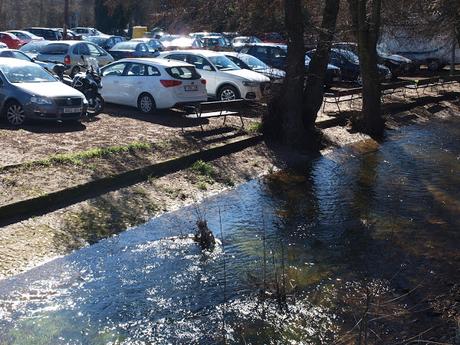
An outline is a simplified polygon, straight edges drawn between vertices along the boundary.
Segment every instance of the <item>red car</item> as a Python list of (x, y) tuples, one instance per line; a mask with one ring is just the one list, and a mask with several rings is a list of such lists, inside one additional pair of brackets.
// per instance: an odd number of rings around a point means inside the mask
[(18, 49), (22, 46), (28, 42), (26, 42), (20, 39), (15, 35), (11, 33), (5, 32), (0, 32), (0, 42), (4, 43), (11, 49)]

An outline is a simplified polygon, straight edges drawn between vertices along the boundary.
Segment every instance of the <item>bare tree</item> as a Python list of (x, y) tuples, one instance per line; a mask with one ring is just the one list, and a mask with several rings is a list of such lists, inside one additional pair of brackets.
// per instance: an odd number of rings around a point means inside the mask
[(310, 62), (306, 86), (304, 94), (304, 121), (307, 128), (310, 132), (314, 130), (318, 111), (320, 110), (323, 99), (325, 78), (332, 42), (334, 36), (340, 4), (340, 0), (326, 0), (325, 6), (323, 12), (323, 16), (316, 50)]
[(362, 112), (356, 120), (356, 124), (358, 129), (374, 137), (379, 137), (383, 134), (384, 126), (384, 122), (381, 111), (381, 93), (377, 63), (377, 53), (376, 48), (380, 33), (381, 13), (382, 0), (348, 0), (354, 30), (358, 43), (358, 48), (363, 89), (363, 101)]
[(302, 4), (302, 0), (284, 0), (285, 16), (285, 24), (288, 36), (288, 52), (286, 74), (284, 89), (281, 102), (282, 108), (277, 109), (282, 112), (279, 118), (281, 121), (281, 141), (286, 144), (292, 147), (303, 146), (307, 139), (305, 130), (304, 130), (302, 109), (303, 99), (303, 90), (305, 70), (304, 63), (305, 56), (304, 35), (304, 18)]

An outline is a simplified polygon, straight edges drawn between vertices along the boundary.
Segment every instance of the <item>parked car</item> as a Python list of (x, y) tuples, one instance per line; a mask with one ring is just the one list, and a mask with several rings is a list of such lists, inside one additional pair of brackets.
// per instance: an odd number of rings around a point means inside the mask
[(253, 44), (262, 43), (262, 41), (256, 37), (254, 36), (238, 36), (240, 37), (235, 37), (232, 41), (232, 45), (235, 49), (236, 48), (242, 47), (249, 44)]
[(66, 85), (60, 82), (51, 74), (36, 64), (18, 59), (2, 58), (0, 62), (0, 110), (2, 114), (11, 125), (22, 126), (27, 119), (60, 120), (79, 120), (86, 111), (87, 102), (83, 94), (73, 88)]
[(148, 47), (145, 43), (139, 42), (125, 41), (127, 42), (122, 42), (118, 43), (109, 50), (110, 54), (117, 60), (124, 58), (140, 58), (145, 57), (145, 58), (158, 56), (158, 53), (154, 53), (150, 51)]
[(26, 43), (26, 42), (20, 39), (15, 35), (11, 33), (7, 32), (0, 32), (0, 42), (6, 44), (8, 48), (14, 49), (18, 49)]
[(67, 66), (71, 76), (74, 76), (80, 69), (79, 64), (83, 63), (82, 57), (94, 57), (100, 66), (103, 66), (113, 61), (114, 61), (113, 57), (100, 47), (90, 42), (74, 41), (62, 41), (58, 42), (52, 42), (41, 48), (36, 58), (41, 61), (59, 62), (64, 64)]
[[(263, 43), (261, 44), (256, 44), (245, 46), (240, 49), (240, 53), (245, 53), (256, 57), (264, 62), (273, 68), (284, 70), (286, 69), (287, 61), (287, 46), (280, 44)], [(327, 68), (326, 77), (326, 85), (330, 85), (334, 82), (341, 80), (341, 71), (339, 67), (333, 64), (328, 64)], [(308, 72), (310, 61), (310, 59), (307, 55), (305, 58), (305, 68)]]
[[(391, 72), (393, 77), (395, 77), (409, 72), (414, 69), (413, 61), (401, 55), (386, 53), (379, 49), (377, 49), (378, 57), (378, 62), (383, 65), (389, 68)], [(333, 46), (334, 48), (347, 50), (351, 51), (358, 56), (358, 47), (356, 43), (350, 42), (340, 42), (338, 43), (334, 43)]]
[(275, 32), (271, 32), (269, 33), (264, 33), (258, 34), (258, 38), (263, 42), (267, 43), (286, 44), (287, 42), (285, 38), (282, 34)]
[(61, 28), (55, 28), (61, 33), (62, 37), (62, 40), (82, 40), (83, 38), (83, 36), (69, 29), (67, 29), (67, 33), (65, 37), (64, 32), (65, 31)]
[(102, 95), (106, 102), (136, 107), (143, 113), (150, 113), (157, 109), (171, 108), (177, 105), (203, 102), (207, 100), (205, 81), (192, 65), (172, 60), (156, 59), (132, 58), (117, 61), (102, 68), (102, 80), (103, 84)]
[(224, 49), (228, 47), (228, 45), (225, 39), (220, 35), (218, 36), (203, 36), (201, 39), (202, 44), (203, 42), (203, 47), (209, 49)]
[(11, 49), (1, 49), (0, 47), (0, 57), (3, 58), (12, 58), (30, 62), (35, 63), (44, 68), (50, 72), (53, 72), (53, 70), (56, 65), (55, 63), (38, 61), (38, 60), (29, 56), (23, 52), (19, 50)]
[(106, 35), (94, 28), (90, 27), (75, 27), (70, 29), (72, 30), (72, 31), (80, 35), (84, 38), (88, 37), (89, 36), (93, 36)]
[(105, 36), (90, 36), (86, 37), (86, 41), (88, 41), (98, 45), (100, 47), (107, 51), (111, 49), (116, 44), (122, 42), (126, 41), (125, 40), (122, 36), (107, 36), (103, 35)]
[(251, 100), (260, 100), (263, 96), (266, 87), (269, 85), (270, 79), (263, 75), (253, 71), (242, 69), (225, 56), (223, 53), (205, 50), (184, 50), (182, 51), (164, 52), (160, 54), (161, 58), (183, 61), (190, 63), (196, 68), (206, 81), (207, 94), (211, 97), (223, 101), (227, 101), (241, 98)]
[(232, 52), (225, 52), (225, 56), (241, 68), (254, 71), (262, 74), (268, 77), (274, 83), (283, 83), (286, 73), (282, 70), (270, 67), (262, 61), (251, 55), (242, 53)]
[(264, 62), (271, 67), (272, 67), (284, 70), (286, 68), (287, 58), (287, 46), (280, 44), (264, 43), (255, 44), (247, 45), (237, 49), (238, 52), (248, 54), (256, 57)]
[(32, 33), (26, 31), (20, 30), (10, 30), (6, 32), (8, 32), (13, 34), (27, 44), (28, 43), (32, 41), (44, 40), (44, 38), (42, 37), (37, 36)]
[[(330, 63), (340, 68), (342, 73), (342, 77), (344, 80), (357, 82), (361, 84), (361, 73), (359, 59), (357, 55), (352, 52), (348, 50), (339, 49), (333, 48), (330, 53)], [(385, 66), (378, 64), (378, 70), (381, 80), (390, 80), (392, 76), (391, 75), (391, 71)], [(315, 50), (307, 52), (306, 56), (311, 57)]]
[(26, 31), (43, 38), (46, 40), (53, 41), (62, 40), (62, 34), (56, 29), (48, 28), (34, 27), (30, 27), (32, 28), (27, 28), (23, 30)]
[(165, 50), (165, 48), (164, 46), (159, 39), (151, 38), (138, 38), (136, 39), (131, 39), (131, 41), (136, 42), (142, 42), (146, 44), (151, 52), (160, 52)]

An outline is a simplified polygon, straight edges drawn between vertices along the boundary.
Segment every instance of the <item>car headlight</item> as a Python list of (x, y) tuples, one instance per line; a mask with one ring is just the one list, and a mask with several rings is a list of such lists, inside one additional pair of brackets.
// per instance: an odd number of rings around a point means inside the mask
[(259, 83), (257, 82), (247, 81), (243, 81), (242, 84), (247, 87), (258, 87), (259, 85)]
[(88, 105), (89, 103), (87, 99), (85, 98), (83, 98), (83, 103), (84, 105)]
[(50, 99), (45, 97), (41, 97), (33, 96), (30, 100), (31, 102), (39, 105), (49, 105), (53, 104), (53, 101)]

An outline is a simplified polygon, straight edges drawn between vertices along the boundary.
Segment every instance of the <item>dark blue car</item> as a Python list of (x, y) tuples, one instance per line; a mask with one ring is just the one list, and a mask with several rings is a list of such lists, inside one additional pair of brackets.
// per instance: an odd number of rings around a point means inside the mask
[(114, 59), (117, 60), (124, 58), (147, 58), (156, 57), (160, 54), (157, 52), (152, 52), (149, 48), (145, 43), (139, 42), (125, 41), (127, 42), (123, 42), (117, 43), (114, 47), (109, 50)]

